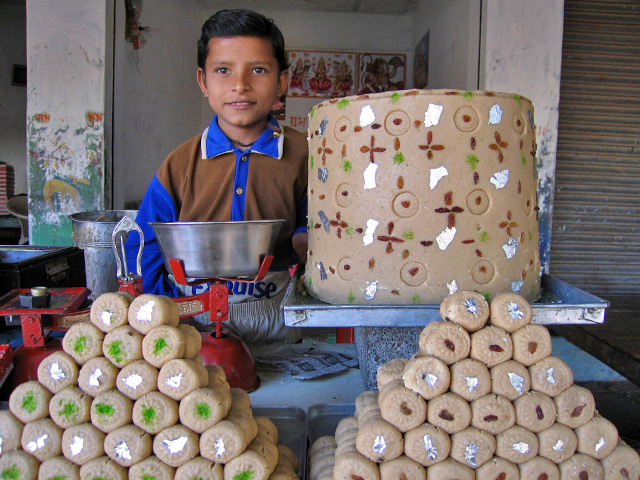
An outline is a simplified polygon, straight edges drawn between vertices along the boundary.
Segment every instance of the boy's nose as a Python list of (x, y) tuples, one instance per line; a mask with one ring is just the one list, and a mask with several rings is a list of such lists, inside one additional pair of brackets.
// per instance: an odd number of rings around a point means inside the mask
[(234, 91), (239, 92), (243, 92), (249, 89), (249, 84), (246, 79), (244, 74), (238, 74), (234, 76), (234, 79), (232, 87)]

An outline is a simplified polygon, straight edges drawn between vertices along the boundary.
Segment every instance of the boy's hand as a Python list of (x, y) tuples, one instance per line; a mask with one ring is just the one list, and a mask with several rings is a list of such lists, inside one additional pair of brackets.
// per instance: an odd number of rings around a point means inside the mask
[(298, 256), (301, 264), (305, 264), (307, 259), (308, 233), (306, 232), (299, 232), (294, 234), (292, 238), (292, 245), (294, 250)]

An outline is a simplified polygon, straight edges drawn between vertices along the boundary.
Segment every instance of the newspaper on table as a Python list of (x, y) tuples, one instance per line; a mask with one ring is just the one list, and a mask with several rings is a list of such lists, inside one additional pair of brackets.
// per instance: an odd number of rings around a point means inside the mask
[(258, 363), (272, 365), (292, 376), (294, 379), (305, 380), (339, 372), (358, 366), (358, 359), (341, 352), (335, 351), (317, 344), (303, 344), (291, 344), (279, 346), (273, 345), (269, 349), (254, 354), (254, 360)]

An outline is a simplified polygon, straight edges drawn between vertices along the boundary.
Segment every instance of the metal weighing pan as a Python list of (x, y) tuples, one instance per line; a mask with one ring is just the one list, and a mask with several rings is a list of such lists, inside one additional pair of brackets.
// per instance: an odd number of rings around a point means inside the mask
[[(439, 305), (334, 305), (323, 302), (307, 293), (302, 276), (303, 269), (297, 269), (291, 281), (282, 304), (286, 326), (307, 327), (423, 327), (431, 321), (440, 320)], [(543, 294), (540, 300), (533, 303), (533, 323), (546, 325), (591, 324), (603, 323), (609, 302), (583, 291), (547, 274), (543, 274), (541, 281)]]

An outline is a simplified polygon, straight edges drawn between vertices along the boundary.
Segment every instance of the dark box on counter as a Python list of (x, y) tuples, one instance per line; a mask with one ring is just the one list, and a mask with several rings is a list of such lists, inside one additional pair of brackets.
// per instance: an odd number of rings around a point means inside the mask
[(62, 288), (60, 287), (86, 287), (84, 254), (81, 249), (74, 247), (24, 246), (0, 246), (0, 297), (14, 289), (24, 289), (39, 286)]

